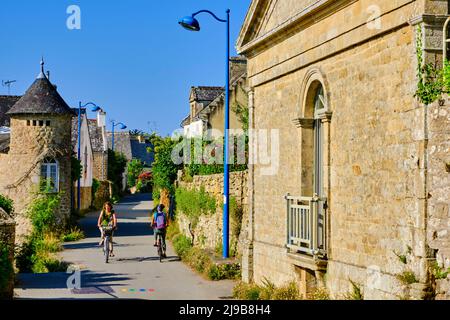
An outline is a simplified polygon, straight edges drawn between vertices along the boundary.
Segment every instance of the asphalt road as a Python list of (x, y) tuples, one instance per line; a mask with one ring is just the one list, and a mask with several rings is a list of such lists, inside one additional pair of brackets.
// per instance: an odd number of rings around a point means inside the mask
[(71, 263), (80, 271), (65, 273), (35, 274), (18, 274), (19, 281), (15, 291), (16, 299), (120, 299), (177, 300), (181, 299), (194, 300), (205, 300), (230, 299), (234, 283), (231, 281), (212, 282), (204, 279), (195, 273), (180, 261), (168, 243), (167, 259), (160, 263), (156, 249), (153, 245), (153, 233), (149, 226), (149, 209), (154, 206), (148, 194), (140, 194), (124, 198), (115, 208), (118, 218), (118, 229), (115, 234), (115, 257), (111, 259), (109, 264), (105, 264), (101, 248), (98, 245), (100, 235), (96, 226), (98, 213), (91, 214), (82, 220), (81, 224), (87, 238), (78, 242), (64, 244), (65, 250), (61, 253), (63, 260)]

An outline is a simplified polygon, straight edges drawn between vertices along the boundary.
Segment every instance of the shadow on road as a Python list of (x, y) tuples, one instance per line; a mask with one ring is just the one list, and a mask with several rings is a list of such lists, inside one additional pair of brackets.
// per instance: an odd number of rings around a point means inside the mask
[[(130, 262), (138, 262), (153, 261), (157, 261), (159, 260), (159, 256), (153, 256), (149, 257), (142, 257), (124, 258), (120, 258), (116, 259), (117, 262), (121, 262), (125, 263)], [(163, 259), (163, 262), (173, 262), (180, 261), (182, 260), (178, 257), (176, 256), (173, 256)]]
[[(72, 274), (58, 272), (60, 273), (34, 274), (19, 274), (18, 280), (19, 284), (18, 286), (20, 289), (22, 283), (26, 283), (26, 289), (63, 289), (67, 288), (67, 281)], [(122, 274), (104, 273), (99, 273), (88, 271), (80, 271), (81, 287), (105, 287), (113, 285), (116, 286), (123, 286), (124, 284), (116, 283), (122, 281), (133, 279)]]

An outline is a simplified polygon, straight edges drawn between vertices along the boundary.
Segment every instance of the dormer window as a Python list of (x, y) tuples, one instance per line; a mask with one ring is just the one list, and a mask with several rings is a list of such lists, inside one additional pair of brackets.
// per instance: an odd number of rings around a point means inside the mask
[(41, 185), (42, 191), (53, 193), (57, 193), (59, 190), (59, 167), (57, 161), (50, 158), (44, 160), (41, 166)]

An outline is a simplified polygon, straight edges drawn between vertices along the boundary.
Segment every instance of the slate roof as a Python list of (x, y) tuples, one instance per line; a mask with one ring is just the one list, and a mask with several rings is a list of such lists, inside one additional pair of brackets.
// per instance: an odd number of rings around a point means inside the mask
[(193, 99), (196, 101), (203, 102), (212, 101), (218, 96), (222, 93), (224, 92), (224, 87), (201, 86), (200, 86), (198, 87), (192, 87), (192, 91)]
[(21, 97), (22, 96), (10, 96), (0, 95), (0, 127), (3, 126), (9, 127), (10, 125), (10, 116), (6, 114), (12, 107), (14, 104), (18, 102)]
[(73, 111), (67, 104), (59, 94), (53, 84), (51, 84), (47, 77), (43, 76), (35, 80), (34, 82), (23, 96), (19, 100), (7, 113), (8, 115), (25, 114), (67, 114), (74, 115)]
[(147, 141), (145, 143), (141, 143), (137, 140), (133, 139), (132, 138), (131, 143), (132, 158), (141, 160), (145, 165), (145, 166), (150, 167), (152, 164), (154, 160), (153, 153), (146, 152), (148, 147), (152, 147), (151, 143)]
[(9, 151), (10, 141), (10, 134), (0, 134), (0, 153), (6, 153)]
[[(92, 150), (94, 152), (104, 152), (103, 144), (103, 140), (102, 129), (98, 127), (96, 119), (88, 119), (88, 127)], [(72, 120), (72, 146), (75, 148), (78, 142), (78, 117), (73, 117)]]

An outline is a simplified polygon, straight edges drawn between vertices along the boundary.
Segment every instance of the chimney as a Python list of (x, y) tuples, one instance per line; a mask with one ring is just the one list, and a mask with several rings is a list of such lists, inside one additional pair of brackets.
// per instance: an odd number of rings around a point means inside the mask
[(97, 114), (97, 121), (98, 127), (103, 128), (101, 127), (106, 127), (106, 113), (102, 110), (100, 110)]

